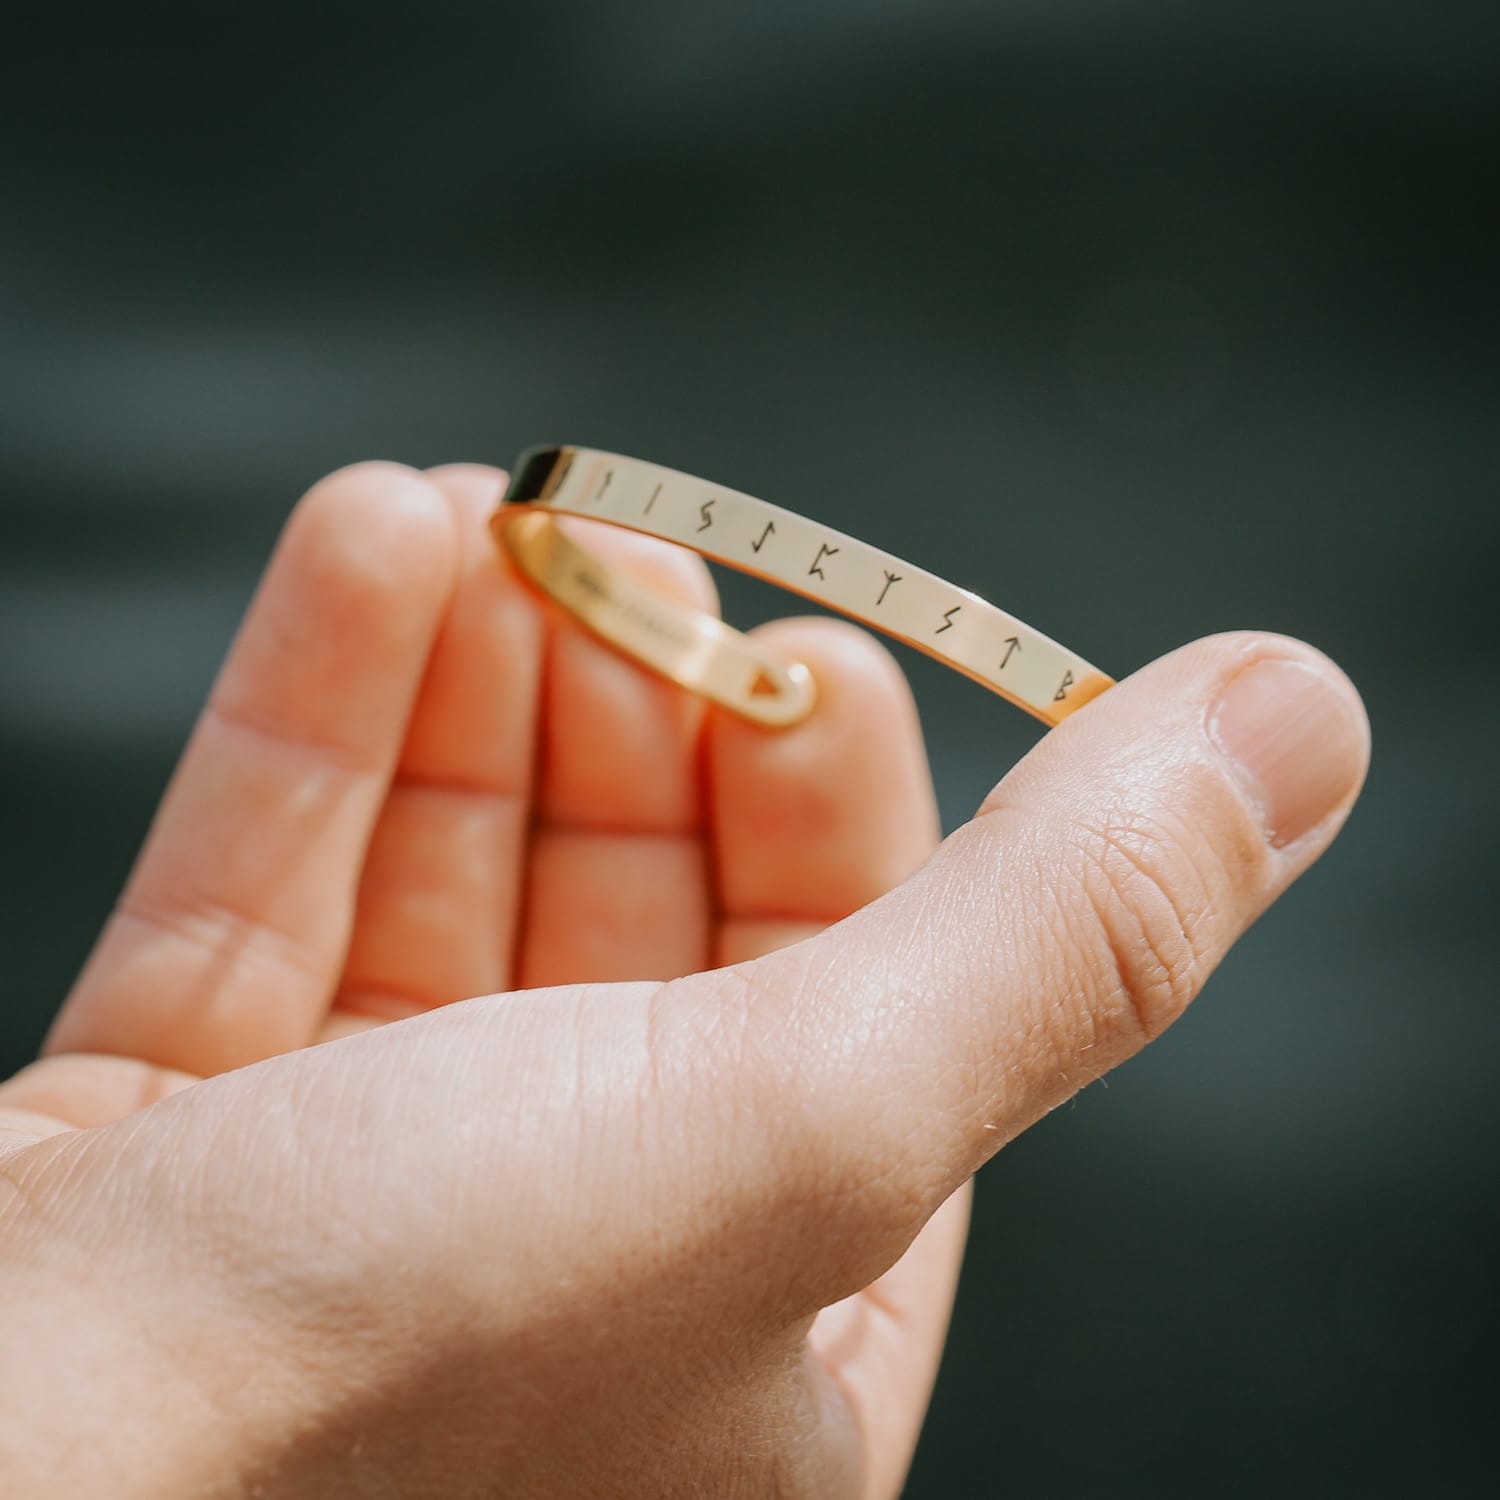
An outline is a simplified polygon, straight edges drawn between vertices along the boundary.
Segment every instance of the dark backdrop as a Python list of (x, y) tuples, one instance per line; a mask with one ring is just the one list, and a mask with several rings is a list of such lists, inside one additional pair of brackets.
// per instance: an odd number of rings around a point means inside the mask
[[(1497, 545), (1497, 13), (1493, 4), (1174, 4), (1159, 0), (806, 0), (349, 4), (15, 6), (3, 50), (0, 391), (3, 396), (0, 700), (5, 888), (0, 1064), (27, 1059), (102, 920), (288, 504), (320, 473), (355, 458), (507, 460), (522, 444), (565, 439), (637, 452), (816, 514), (995, 598), (1119, 674), (1200, 632), (1256, 625), (1302, 634), (1346, 664), (1371, 706), (1376, 754), (1366, 798), (1336, 849), (1238, 949), (1192, 1015), (1155, 1049), (1024, 1137), (984, 1172), (952, 1341), (909, 1491), (912, 1496), (1479, 1495), (1492, 1436), (1497, 1236), (1494, 1064), (1500, 1033), (1487, 930), (1495, 915), (1491, 624)], [(1037, 735), (1025, 716), (909, 654), (950, 827)], [(726, 606), (742, 619), (785, 602), (732, 578)]]

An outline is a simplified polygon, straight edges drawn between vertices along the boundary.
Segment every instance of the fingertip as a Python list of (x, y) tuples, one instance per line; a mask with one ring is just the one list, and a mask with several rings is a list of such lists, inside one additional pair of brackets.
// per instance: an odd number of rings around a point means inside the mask
[(1210, 745), (1215, 763), (1229, 768), (1232, 779), (1273, 848), (1303, 847), (1310, 834), (1326, 845), (1359, 794), (1368, 768), (1371, 746), (1370, 722), (1360, 693), (1343, 669), (1328, 655), (1304, 640), (1273, 632), (1242, 630), (1211, 635), (1190, 643), (1141, 669), (1104, 697), (1117, 700), (1096, 718), (1098, 728), (1115, 737), (1144, 730), (1141, 720), (1154, 717), (1176, 735), (1193, 734)]
[(1231, 777), (1254, 812), (1270, 846), (1287, 850), (1307, 840), (1326, 845), (1343, 821), (1363, 785), (1369, 762), (1371, 738), (1368, 716), (1355, 685), (1330, 657), (1304, 642), (1285, 636), (1253, 636), (1230, 639), (1230, 666), (1209, 696), (1202, 723), (1206, 737), (1227, 763)]
[(713, 711), (710, 731), (719, 739), (745, 740), (748, 751), (765, 760), (784, 758), (791, 763), (812, 755), (833, 763), (841, 753), (856, 757), (873, 732), (906, 769), (915, 764), (926, 779), (925, 749), (917, 706), (909, 684), (894, 656), (870, 633), (848, 622), (824, 616), (784, 617), (756, 627), (747, 634), (788, 661), (799, 661), (809, 668), (815, 680), (817, 699), (813, 712), (799, 724), (769, 733), (724, 710)]
[(467, 577), (477, 573), (486, 574), (494, 584), (512, 577), (512, 564), (489, 532), (487, 521), (503, 495), (507, 481), (506, 472), (493, 466), (476, 462), (450, 462), (424, 469), (421, 476), (445, 498), (451, 509), (460, 559), (459, 572)]
[[(415, 470), (401, 464), (374, 461), (354, 464), (330, 473), (306, 492), (290, 518), (211, 697), (214, 707), (257, 725), (295, 725), (298, 736), (329, 745), (366, 745), (390, 732), (388, 695), (408, 705), (447, 604), (457, 584), (459, 549), (452, 513), (440, 490)], [(384, 690), (369, 690), (378, 673)]]
[(388, 605), (395, 611), (409, 613), (413, 603), (452, 586), (457, 564), (457, 542), (451, 511), (439, 488), (417, 470), (403, 464), (378, 460), (357, 462), (334, 471), (313, 485), (297, 506), (284, 538), (281, 555), (314, 570), (313, 584), (332, 583), (351, 606), (363, 611)]
[(1371, 732), (1368, 711), (1359, 689), (1339, 663), (1321, 649), (1302, 639), (1275, 632), (1242, 630), (1211, 635), (1182, 649), (1186, 652), (1200, 646), (1208, 653), (1224, 652), (1223, 674), (1225, 679), (1261, 661), (1283, 660), (1297, 664), (1321, 677), (1338, 696), (1347, 714), (1352, 749), (1364, 764), (1368, 762), (1371, 744)]
[[(987, 797), (979, 812), (1024, 800), (1041, 790), (1041, 778), (1056, 779), (1068, 763), (1096, 783), (1129, 762), (1135, 765), (1197, 762), (1222, 769), (1239, 751), (1226, 749), (1223, 731), (1239, 742), (1258, 725), (1266, 753), (1279, 744), (1285, 773), (1301, 770), (1303, 787), (1285, 814), (1269, 813), (1259, 790), (1237, 782), (1259, 820), (1270, 816), (1266, 836), (1280, 848), (1320, 829), (1329, 839), (1361, 788), (1370, 757), (1370, 726), (1363, 700), (1350, 678), (1328, 655), (1303, 640), (1272, 632), (1239, 629), (1194, 640), (1141, 667), (1058, 726)], [(1225, 706), (1237, 681), (1243, 687), (1227, 717)]]
[(915, 723), (917, 711), (907, 678), (892, 653), (870, 632), (844, 620), (823, 616), (795, 616), (769, 621), (748, 633), (788, 658), (802, 660), (812, 670), (821, 691), (852, 699), (866, 698), (891, 711), (900, 704), (903, 715)]
[[(489, 464), (467, 461), (454, 461), (429, 467), (422, 471), (424, 477), (446, 495), (456, 508), (460, 524), (466, 533), (465, 540), (472, 543), (473, 538), (469, 534), (477, 527), (482, 530), (488, 514), (499, 504), (508, 482), (507, 471)], [(488, 534), (482, 539), (487, 545), (485, 550), (496, 553)]]
[(742, 921), (767, 916), (833, 921), (884, 892), (930, 853), (939, 833), (937, 809), (914, 698), (896, 660), (869, 634), (846, 622), (823, 617), (795, 617), (768, 623), (750, 632), (755, 640), (810, 668), (818, 684), (818, 703), (807, 719), (787, 729), (768, 732), (718, 708), (709, 713), (707, 757), (716, 828), (722, 909)]
[(508, 471), (493, 465), (478, 461), (455, 460), (428, 467), (422, 471), (425, 477), (441, 485), (455, 484), (467, 487), (481, 487), (493, 493), (497, 502), (508, 480)]
[(1325, 652), (1303, 639), (1272, 631), (1243, 629), (1213, 633), (1184, 644), (1134, 672), (1126, 681), (1149, 672), (1175, 671), (1183, 680), (1216, 675), (1223, 681), (1261, 659), (1284, 659), (1297, 662), (1327, 678), (1361, 717), (1366, 717), (1362, 695), (1342, 667)]

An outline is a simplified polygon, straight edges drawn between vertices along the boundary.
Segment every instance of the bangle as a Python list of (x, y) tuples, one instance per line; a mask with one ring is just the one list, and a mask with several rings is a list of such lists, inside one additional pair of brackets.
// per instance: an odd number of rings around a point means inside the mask
[(491, 523), (492, 533), (526, 579), (611, 645), (671, 680), (764, 727), (788, 727), (806, 717), (815, 703), (815, 683), (805, 664), (785, 661), (716, 618), (664, 599), (595, 557), (563, 531), (558, 517), (578, 516), (657, 536), (842, 612), (944, 662), (1053, 726), (1114, 684), (1111, 677), (977, 595), (854, 538), (767, 502), (654, 464), (584, 447), (532, 448), (521, 455)]

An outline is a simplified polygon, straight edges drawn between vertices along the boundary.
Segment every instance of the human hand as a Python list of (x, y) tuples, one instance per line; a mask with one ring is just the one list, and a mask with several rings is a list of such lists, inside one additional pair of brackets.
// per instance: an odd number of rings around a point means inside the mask
[[(713, 714), (541, 612), (497, 563), (481, 522), (500, 485), (494, 471), (363, 466), (324, 481), (293, 522), (120, 906), (56, 1027), (46, 1057), (0, 1091), (10, 1133), (0, 1185), (0, 1298), (15, 1330), (0, 1365), (3, 1410), (36, 1412), (10, 1458), (16, 1492), (143, 1494), (895, 1494), (909, 1459), (952, 1293), (969, 1174), (1007, 1139), (1171, 1023), (1239, 932), (1328, 844), (1354, 797), (1367, 753), (1364, 718), (1350, 687), (1310, 649), (1270, 636), (1219, 637), (1184, 649), (1111, 691), (1049, 735), (918, 872), (877, 901), (928, 854), (936, 826), (910, 700), (886, 656), (850, 628), (820, 621), (775, 626), (783, 647), (814, 665), (821, 705), (806, 725), (772, 736)], [(591, 543), (700, 605), (707, 577), (692, 558), (612, 532)]]

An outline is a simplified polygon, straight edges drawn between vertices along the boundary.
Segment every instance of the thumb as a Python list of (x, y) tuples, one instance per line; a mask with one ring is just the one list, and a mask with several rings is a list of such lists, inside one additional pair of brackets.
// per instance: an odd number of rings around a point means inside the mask
[(810, 1305), (846, 1294), (890, 1266), (936, 1207), (1006, 1141), (1161, 1033), (1182, 1013), (1238, 936), (1328, 846), (1356, 797), (1368, 761), (1368, 725), (1357, 693), (1333, 664), (1309, 647), (1281, 637), (1238, 633), (1199, 641), (1143, 669), (1050, 732), (912, 879), (819, 937), (746, 965), (689, 980), (696, 1004), (735, 1005), (764, 1108), (755, 1111), (759, 1150), (739, 1155), (779, 1179), (743, 1184), (761, 1202), (784, 1206), (789, 1260), (806, 1261)]

